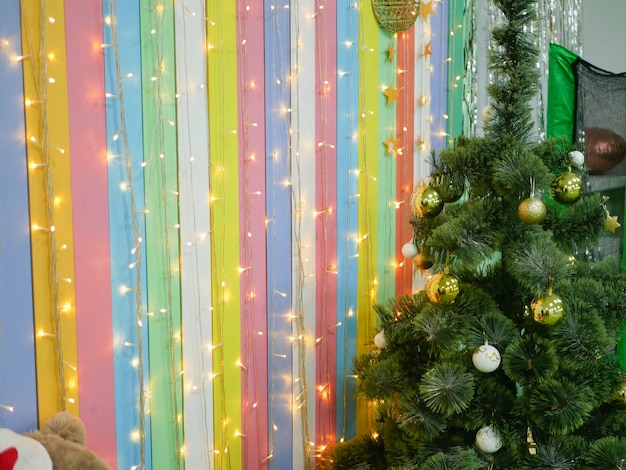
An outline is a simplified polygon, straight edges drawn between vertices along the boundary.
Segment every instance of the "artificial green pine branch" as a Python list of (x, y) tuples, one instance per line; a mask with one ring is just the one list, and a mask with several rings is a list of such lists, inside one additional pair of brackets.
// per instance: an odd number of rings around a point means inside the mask
[(515, 142), (526, 142), (532, 129), (530, 100), (536, 93), (536, 85), (538, 78), (538, 72), (536, 66), (538, 54), (534, 39), (528, 32), (536, 18), (536, 0), (496, 0), (495, 3), (500, 9), (507, 20), (502, 26), (495, 28), (492, 34), (496, 47), (490, 58), (490, 66), (494, 74), (494, 83), (488, 87), (492, 109), (491, 117), (485, 127), (488, 134)]

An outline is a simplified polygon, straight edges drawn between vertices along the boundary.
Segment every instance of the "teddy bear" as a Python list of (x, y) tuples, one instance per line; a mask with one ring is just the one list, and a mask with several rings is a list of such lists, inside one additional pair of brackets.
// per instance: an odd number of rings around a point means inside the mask
[(111, 470), (110, 466), (96, 454), (85, 447), (85, 427), (81, 420), (65, 410), (57, 413), (44, 423), (40, 430), (19, 434), (7, 428), (0, 428), (0, 470)]

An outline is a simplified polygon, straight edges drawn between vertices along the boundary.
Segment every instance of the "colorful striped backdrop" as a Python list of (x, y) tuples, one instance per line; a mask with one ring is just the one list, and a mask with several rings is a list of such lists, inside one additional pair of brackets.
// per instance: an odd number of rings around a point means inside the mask
[(196, 469), (315, 468), (317, 455), (330, 443), (349, 439), (371, 427), (369, 405), (356, 397), (352, 358), (371, 349), (377, 327), (372, 305), (397, 295), (409, 294), (420, 286), (420, 275), (402, 255), (402, 246), (411, 240), (408, 199), (418, 181), (428, 179), (430, 153), (472, 127), (472, 81), (459, 79), (467, 65), (474, 20), (474, 2), (423, 1), (413, 28), (394, 34), (378, 26), (369, 1), (297, 0), (123, 0), (5, 0), (0, 3), (0, 145), (4, 152), (0, 161), (0, 426), (22, 431), (35, 428), (59, 410), (68, 410), (85, 421), (88, 445), (116, 469)]

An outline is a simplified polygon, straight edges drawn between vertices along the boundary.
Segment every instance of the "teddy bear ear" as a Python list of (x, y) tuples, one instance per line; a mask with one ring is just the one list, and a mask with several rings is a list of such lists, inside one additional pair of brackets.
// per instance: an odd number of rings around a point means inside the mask
[(71, 442), (84, 446), (86, 433), (83, 422), (77, 417), (66, 411), (61, 411), (52, 416), (42, 427), (41, 432), (44, 434), (53, 434)]

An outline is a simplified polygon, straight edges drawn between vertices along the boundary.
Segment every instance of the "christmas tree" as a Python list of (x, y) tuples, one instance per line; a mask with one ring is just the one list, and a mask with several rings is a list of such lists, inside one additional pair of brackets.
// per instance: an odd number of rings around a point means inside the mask
[(430, 271), (423, 291), (375, 306), (380, 326), (371, 352), (355, 359), (359, 393), (375, 405), (375, 427), (368, 434), (328, 448), (321, 460), (326, 468), (417, 469), (626, 469), (626, 408), (624, 400), (624, 374), (615, 354), (626, 307), (626, 286), (617, 257), (590, 257), (606, 229), (612, 231), (619, 225), (609, 213), (603, 194), (584, 192), (585, 168), (581, 153), (563, 140), (530, 141), (533, 125), (529, 103), (537, 88), (537, 52), (531, 26), (536, 17), (536, 0), (494, 0), (506, 20), (493, 32), (494, 50), (489, 60), (494, 79), (488, 91), (491, 101), (485, 136), (460, 138), (454, 145), (433, 154), (431, 181), (418, 185), (411, 198), (414, 238), (407, 248), (418, 268)]

